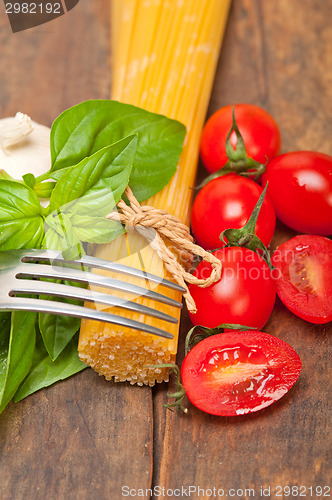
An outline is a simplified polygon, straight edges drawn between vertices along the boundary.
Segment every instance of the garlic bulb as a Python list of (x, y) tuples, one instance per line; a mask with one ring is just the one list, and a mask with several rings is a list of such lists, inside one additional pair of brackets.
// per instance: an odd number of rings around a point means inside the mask
[(21, 180), (24, 174), (31, 173), (37, 177), (47, 172), (51, 167), (50, 144), (50, 128), (32, 121), (29, 116), (22, 113), (17, 113), (15, 117), (6, 118), (0, 120), (0, 170), (4, 170), (14, 179)]

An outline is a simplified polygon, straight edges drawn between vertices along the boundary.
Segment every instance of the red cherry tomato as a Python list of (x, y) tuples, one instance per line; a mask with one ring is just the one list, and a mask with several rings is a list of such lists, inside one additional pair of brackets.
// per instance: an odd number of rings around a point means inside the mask
[[(211, 250), (224, 246), (219, 237), (221, 232), (230, 228), (234, 228), (238, 229), (244, 226), (247, 222), (262, 192), (262, 188), (258, 184), (251, 180), (235, 174), (228, 174), (211, 181), (202, 188), (195, 199), (192, 209), (191, 218), (191, 225), (194, 236), (199, 245), (206, 249)], [(256, 234), (266, 246), (268, 246), (274, 234), (276, 219), (273, 206), (268, 196), (266, 195), (257, 221), (256, 230)]]
[(321, 153), (306, 151), (300, 151), (281, 155), (275, 158), (267, 165), (267, 169), (262, 178), (264, 187), (269, 182), (267, 191), (274, 206), (278, 218), (288, 226), (297, 231), (313, 234), (324, 235), (332, 235), (332, 157)]
[[(190, 292), (196, 304), (197, 312), (189, 314), (193, 324), (213, 328), (225, 323), (238, 324), (260, 329), (264, 326), (271, 314), (274, 305), (276, 294), (276, 287), (269, 268), (265, 261), (253, 251), (242, 247), (226, 247), (212, 253), (223, 263), (222, 275), (220, 280), (208, 287), (204, 288), (194, 285), (189, 285)], [(211, 265), (203, 260), (194, 271), (195, 276), (205, 279), (211, 274)]]
[[(281, 145), (280, 131), (275, 121), (269, 113), (263, 109), (257, 106), (249, 104), (237, 104), (235, 107), (235, 118), (244, 142), (248, 156), (257, 161), (264, 164), (269, 160), (279, 153)], [(228, 105), (218, 110), (210, 117), (206, 123), (202, 133), (200, 148), (201, 157), (204, 164), (207, 169), (211, 173), (218, 170), (224, 166), (227, 161), (227, 157), (225, 147), (227, 136), (232, 125), (232, 121), (233, 105)], [(233, 131), (230, 138), (231, 143), (234, 149), (237, 143), (236, 133)]]
[(271, 260), (276, 269), (272, 273), (276, 277), (277, 293), (282, 301), (294, 314), (307, 321), (318, 324), (326, 323), (332, 320), (332, 241), (325, 237), (313, 235), (299, 235), (282, 244), (274, 253)]
[(194, 406), (203, 411), (214, 415), (227, 416), (242, 415), (257, 411), (270, 405), (285, 395), (294, 384), (299, 376), (301, 369), (301, 360), (291, 346), (278, 338), (265, 333), (254, 331), (234, 331), (211, 336), (203, 340), (190, 350), (183, 362), (181, 369), (181, 378), (188, 398)]

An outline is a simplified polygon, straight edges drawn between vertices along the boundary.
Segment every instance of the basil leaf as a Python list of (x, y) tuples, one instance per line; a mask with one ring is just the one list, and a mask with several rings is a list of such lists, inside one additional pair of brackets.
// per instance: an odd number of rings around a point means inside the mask
[(19, 401), (42, 388), (50, 386), (56, 382), (67, 378), (88, 367), (79, 359), (77, 350), (78, 340), (78, 333), (69, 343), (65, 349), (54, 362), (51, 360), (47, 353), (40, 337), (37, 337), (37, 342), (33, 365), (27, 377), (19, 388), (14, 397), (15, 402)]
[(23, 312), (13, 312), (11, 316), (11, 329), (5, 371), (0, 392), (0, 412), (3, 410), (14, 395), (17, 389), (28, 373), (32, 363), (36, 337), (36, 331), (35, 326), (37, 314), (36, 313), (21, 311)]
[(99, 150), (91, 156), (83, 159), (79, 164), (72, 167), (60, 178), (52, 193), (50, 201), (50, 212), (60, 208), (65, 212), (76, 212), (80, 209), (95, 216), (104, 216), (111, 211), (120, 199), (125, 189), (128, 184), (137, 144), (137, 136), (130, 136), (112, 145)]
[(93, 243), (105, 243), (109, 242), (124, 232), (121, 224), (110, 220), (106, 220), (105, 216), (112, 211), (120, 199), (128, 183), (133, 160), (136, 150), (137, 136), (131, 136), (99, 151), (68, 170), (62, 175), (52, 193), (49, 208), (51, 212), (46, 218), (45, 222), (48, 229), (46, 233), (45, 242), (46, 247), (61, 250), (79, 245), (81, 241)]
[[(52, 171), (51, 169), (43, 174), (37, 177), (36, 180), (36, 184), (41, 184), (45, 182), (46, 181), (50, 181), (50, 179), (55, 180), (53, 181), (58, 181), (62, 175), (68, 171), (71, 167), (72, 166), (70, 166), (57, 171)], [(0, 171), (0, 179), (1, 177), (1, 169)]]
[(79, 247), (83, 251), (82, 242), (97, 244), (109, 243), (117, 237), (125, 232), (121, 223), (110, 220), (103, 217), (94, 217), (85, 213), (86, 212), (78, 207), (78, 213), (71, 213), (67, 214), (58, 210), (58, 216), (53, 213), (45, 219), (46, 232), (43, 247), (50, 249), (54, 249), (63, 251), (73, 247)]
[(0, 179), (13, 180), (14, 182), (14, 178), (11, 177), (5, 170), (1, 169), (0, 170)]
[(0, 315), (0, 395), (4, 389), (6, 382), (7, 375), (6, 373), (7, 369), (7, 365), (9, 346), (10, 335), (11, 323), (11, 312), (2, 312), (1, 310)]
[(0, 311), (0, 334), (5, 330), (7, 329), (9, 332), (10, 328), (11, 318), (11, 313), (6, 311)]
[(77, 238), (75, 234), (72, 234), (70, 239), (68, 238), (66, 232), (62, 233), (66, 236), (64, 237), (52, 229), (49, 229), (45, 236), (44, 243), (44, 247), (48, 249), (56, 250), (60, 250), (64, 259), (69, 260), (75, 260), (81, 257), (80, 256), (85, 254), (84, 246), (81, 241)]
[[(45, 346), (52, 360), (55, 360), (64, 349), (80, 327), (81, 319), (64, 315), (57, 315), (46, 313), (39, 313), (39, 326)], [(46, 248), (62, 251), (65, 258), (75, 260), (78, 256), (85, 253), (81, 242), (74, 236), (72, 232), (65, 232), (61, 235), (52, 228), (47, 231), (45, 238)], [(81, 305), (81, 302), (65, 298), (49, 296), (40, 296), (41, 299), (67, 303)], [(84, 288), (87, 286), (84, 283), (70, 282), (63, 280), (55, 280), (47, 279), (48, 282), (58, 283)]]
[[(42, 247), (47, 249), (54, 250), (58, 250), (62, 248), (62, 243), (63, 239), (59, 233), (58, 235), (58, 232), (52, 228), (48, 228), (44, 237)], [(47, 229), (47, 224), (46, 227)]]
[[(43, 313), (39, 315), (39, 326), (45, 346), (51, 359), (54, 360), (60, 355), (80, 327), (81, 322), (80, 318)], [(46, 226), (51, 225), (47, 230), (44, 243), (47, 248), (62, 251), (63, 255), (66, 253), (65, 258), (75, 260), (77, 256), (85, 253), (80, 239), (75, 234), (71, 222), (70, 217), (59, 211), (49, 215), (46, 219)], [(41, 296), (42, 299), (75, 304), (81, 304), (81, 302), (58, 297)], [(83, 289), (86, 285), (73, 282), (68, 282), (60, 280), (46, 280), (55, 283), (63, 283), (68, 285), (82, 287)]]
[(130, 179), (130, 186), (139, 202), (146, 200), (161, 190), (169, 181), (174, 174), (181, 152), (186, 130), (180, 122), (147, 111), (131, 105), (109, 100), (89, 100), (81, 103), (63, 112), (53, 123), (51, 133), (51, 142), (52, 172), (74, 165), (103, 148), (133, 134), (138, 134), (137, 150)]
[(25, 184), (33, 189), (36, 183), (36, 179), (34, 175), (32, 173), (28, 173), (24, 175), (23, 176), (23, 180)]
[(54, 212), (49, 216), (45, 219), (45, 223), (46, 231), (44, 242), (44, 246), (48, 249), (63, 251), (73, 247), (83, 248), (80, 239), (76, 235), (73, 230), (70, 217), (58, 210), (58, 213)]
[(44, 234), (44, 223), (42, 215), (42, 208), (38, 198), (32, 189), (22, 183), (15, 181), (0, 179), (0, 204), (1, 208), (0, 215), (0, 251), (24, 248), (40, 248)]
[(90, 243), (99, 244), (108, 243), (113, 240), (118, 236), (124, 233), (125, 231), (121, 223), (113, 221), (100, 217), (93, 217), (86, 215), (80, 215), (74, 214), (71, 220), (74, 234), (79, 240)]
[(68, 172), (71, 167), (62, 168), (61, 170), (52, 171), (51, 169), (48, 175), (49, 178), (55, 181), (58, 181), (64, 174)]
[[(80, 327), (81, 319), (65, 315), (58, 315), (46, 313), (39, 313), (39, 326), (45, 347), (51, 359), (55, 360), (66, 347)], [(44, 296), (40, 296), (40, 299), (49, 300), (62, 303), (66, 303), (82, 305), (82, 302), (76, 301), (71, 299), (56, 297)], [(72, 286), (77, 286), (83, 288), (87, 285), (77, 283), (58, 280), (59, 281), (54, 280), (53, 283), (60, 283)]]
[[(64, 349), (79, 329), (81, 322), (80, 318), (63, 315), (57, 315), (45, 313), (41, 313), (39, 316), (39, 326), (45, 347), (51, 359), (54, 361)], [(71, 304), (82, 305), (82, 302), (60, 297), (56, 297), (40, 296), (40, 299), (50, 299), (54, 302), (68, 303)], [(47, 280), (56, 283), (61, 283), (72, 286), (84, 287), (86, 285), (81, 285), (76, 283), (58, 280)]]
[(46, 182), (38, 183), (34, 185), (34, 191), (38, 197), (39, 198), (45, 199), (50, 198), (52, 191), (57, 183), (49, 181), (51, 182)]

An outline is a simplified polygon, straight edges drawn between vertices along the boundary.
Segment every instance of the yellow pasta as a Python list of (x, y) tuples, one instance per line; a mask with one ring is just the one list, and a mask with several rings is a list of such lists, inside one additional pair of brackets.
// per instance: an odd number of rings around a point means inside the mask
[[(195, 179), (200, 136), (204, 121), (231, 0), (112, 0), (112, 45), (113, 75), (112, 99), (136, 105), (181, 121), (188, 128), (184, 148), (176, 173), (168, 185), (146, 203), (170, 212), (188, 223), (189, 211)], [(83, 321), (80, 337), (79, 352), (80, 358), (108, 379), (148, 385), (168, 379), (168, 369), (152, 369), (149, 365), (174, 362), (177, 348), (179, 326), (168, 324), (162, 321), (119, 310), (113, 309), (112, 313), (143, 321), (154, 326), (167, 330), (175, 336), (172, 341), (126, 328), (90, 321)], [(169, 278), (159, 257), (136, 232), (118, 238), (110, 244), (97, 247), (96, 256), (141, 268), (156, 275)], [(137, 296), (136, 301), (155, 308), (179, 318), (180, 314), (176, 309)], [(155, 290), (178, 300), (182, 297), (178, 293), (157, 285)]]

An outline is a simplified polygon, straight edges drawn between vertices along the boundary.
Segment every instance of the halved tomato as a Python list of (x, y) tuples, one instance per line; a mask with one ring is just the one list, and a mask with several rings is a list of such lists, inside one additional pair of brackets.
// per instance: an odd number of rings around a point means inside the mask
[(278, 295), (287, 308), (302, 319), (317, 324), (327, 323), (332, 320), (332, 241), (325, 237), (314, 235), (298, 235), (279, 246), (272, 256), (272, 263), (276, 270), (272, 273), (276, 279)]
[(214, 415), (227, 416), (237, 416), (257, 411), (270, 405), (285, 395), (298, 379), (301, 369), (301, 360), (297, 354), (290, 345), (278, 338), (263, 332), (251, 331), (234, 331), (211, 336), (203, 340), (190, 350), (182, 363), (181, 372), (182, 382), (188, 398), (194, 406), (203, 411)]

